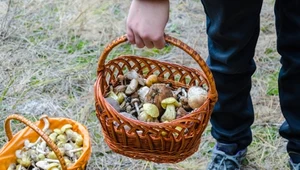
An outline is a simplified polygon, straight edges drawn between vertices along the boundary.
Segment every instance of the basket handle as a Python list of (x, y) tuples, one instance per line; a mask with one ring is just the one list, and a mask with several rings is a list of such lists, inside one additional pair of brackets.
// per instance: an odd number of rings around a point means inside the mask
[(5, 131), (9, 141), (13, 138), (12, 129), (11, 131), (10, 121), (13, 120), (17, 120), (23, 123), (28, 126), (42, 137), (48, 145), (54, 152), (58, 159), (61, 165), (62, 169), (63, 170), (67, 170), (67, 167), (63, 157), (58, 148), (50, 138), (40, 129), (33, 123), (28, 120), (24, 117), (20, 115), (14, 114), (12, 114), (7, 117), (5, 121)]
[[(165, 37), (165, 41), (181, 49), (191, 56), (198, 64), (200, 66), (208, 80), (210, 93), (211, 96), (208, 96), (209, 98), (215, 102), (216, 102), (217, 98), (217, 93), (215, 84), (214, 79), (212, 73), (206, 63), (198, 53), (193, 49), (183, 42), (178, 39), (177, 39), (166, 34)], [(127, 35), (124, 35), (117, 38), (107, 45), (100, 56), (98, 63), (98, 65), (97, 74), (98, 74), (104, 70), (105, 66), (105, 61), (108, 55), (111, 51), (113, 48), (122, 43), (127, 41)]]

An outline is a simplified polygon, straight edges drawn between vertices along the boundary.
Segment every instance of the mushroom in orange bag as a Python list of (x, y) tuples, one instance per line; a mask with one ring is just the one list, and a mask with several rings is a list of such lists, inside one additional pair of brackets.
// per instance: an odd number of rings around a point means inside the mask
[[(44, 170), (60, 170), (61, 168), (59, 161), (56, 155), (40, 136), (33, 144), (27, 139), (24, 140), (24, 147), (19, 149), (15, 152), (17, 159), (17, 161), (9, 166), (8, 170), (24, 170), (28, 169), (37, 170), (43, 169)], [(75, 163), (81, 155), (83, 150), (83, 137), (78, 133), (72, 130), (72, 124), (65, 124), (60, 128), (56, 128), (52, 130), (48, 137), (50, 138), (58, 148), (66, 163), (68, 167)], [(44, 121), (44, 126), (43, 131), (49, 130), (49, 123), (46, 117), (40, 119)]]

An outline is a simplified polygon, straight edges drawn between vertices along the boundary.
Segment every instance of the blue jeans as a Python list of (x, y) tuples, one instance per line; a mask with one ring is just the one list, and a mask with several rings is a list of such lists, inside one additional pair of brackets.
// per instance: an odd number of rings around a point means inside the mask
[[(252, 135), (250, 127), (254, 120), (254, 112), (250, 94), (251, 86), (251, 77), (257, 67), (253, 59), (260, 28), (260, 13), (262, 5), (262, 0), (201, 0), (207, 16), (207, 28), (209, 55), (207, 62), (213, 73), (216, 83), (219, 99), (215, 106), (211, 119), (213, 137), (220, 143), (236, 143), (239, 150), (246, 148), (252, 141)], [(279, 93), (281, 108), (283, 114), (286, 120), (282, 125), (279, 131), (281, 136), (288, 139), (287, 149), (294, 163), (300, 162), (300, 121), (300, 0), (276, 0), (275, 9), (277, 41), (277, 49), (281, 57), (280, 61), (282, 65), (279, 75)], [(299, 154), (292, 154), (294, 152)]]

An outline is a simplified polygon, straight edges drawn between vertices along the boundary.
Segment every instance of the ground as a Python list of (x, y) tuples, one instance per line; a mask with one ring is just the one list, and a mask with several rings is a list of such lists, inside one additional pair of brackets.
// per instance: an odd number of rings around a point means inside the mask
[[(69, 117), (85, 125), (90, 133), (93, 151), (87, 169), (174, 169), (178, 170), (185, 169), (204, 169), (210, 157), (209, 151), (213, 148), (214, 141), (210, 134), (210, 124), (203, 135), (201, 145), (196, 153), (184, 161), (176, 164), (159, 164), (128, 158), (112, 152), (104, 142), (99, 122), (95, 116), (93, 85), (96, 79), (96, 73), (98, 58), (105, 45), (117, 37), (125, 34), (125, 23), (128, 10), (131, 0), (115, 0), (111, 1), (97, 0), (59, 0), (55, 1), (33, 0), (1, 0), (0, 6), (0, 101), (1, 123), (11, 113), (19, 113), (32, 120), (37, 120), (39, 115), (45, 113), (51, 116)], [(276, 50), (276, 39), (273, 10), (274, 0), (265, 0), (261, 13), (261, 30), (254, 58), (258, 67), (253, 77), (253, 87), (251, 92), (255, 111), (255, 121), (252, 127), (254, 140), (249, 148), (247, 159), (244, 164), (243, 169), (287, 169), (287, 161), (288, 157), (285, 151), (286, 141), (279, 136), (277, 130), (284, 119), (281, 115), (278, 97), (277, 82), (277, 77), (280, 66), (279, 61), (280, 57)], [(199, 0), (171, 0), (170, 19), (166, 28), (167, 33), (183, 41), (193, 48), (206, 60), (207, 54), (207, 41), (204, 10)], [(147, 49), (137, 49), (133, 46), (127, 44), (112, 52), (108, 60), (124, 53), (132, 53), (154, 57), (160, 60), (177, 63), (191, 67), (198, 67), (192, 59), (179, 49), (175, 48), (169, 48), (161, 52)], [(4, 124), (0, 123), (0, 147), (7, 141), (3, 129)], [(15, 122), (20, 130), (21, 125)]]

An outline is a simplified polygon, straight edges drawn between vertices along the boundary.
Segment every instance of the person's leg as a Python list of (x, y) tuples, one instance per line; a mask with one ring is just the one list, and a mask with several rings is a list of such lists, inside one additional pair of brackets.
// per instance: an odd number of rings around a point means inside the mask
[(211, 117), (212, 130), (212, 134), (218, 143), (231, 144), (225, 147), (228, 153), (233, 153), (246, 148), (252, 142), (252, 135), (250, 127), (254, 120), (254, 112), (250, 95), (251, 85), (251, 77), (256, 68), (253, 58), (260, 29), (260, 13), (263, 0), (202, 0), (203, 5), (207, 16), (207, 26), (208, 42), (209, 56), (207, 62), (214, 76), (218, 94), (218, 99)]
[(288, 139), (287, 150), (291, 158), (294, 163), (300, 163), (300, 95), (300, 0), (277, 0), (275, 6), (276, 23), (277, 37), (277, 47), (278, 51), (281, 56), (281, 62), (282, 66), (279, 75), (279, 93), (281, 108), (283, 114), (286, 120), (282, 125), (279, 131), (282, 137)]

